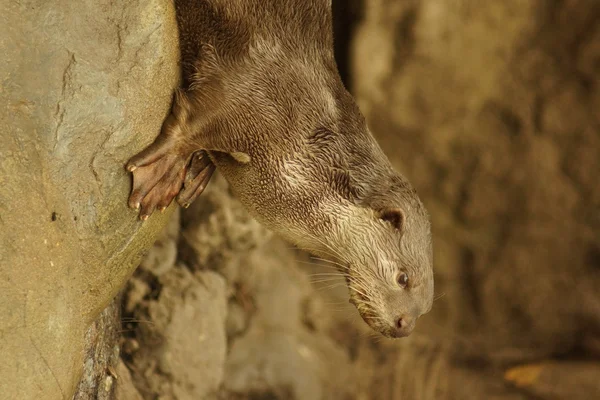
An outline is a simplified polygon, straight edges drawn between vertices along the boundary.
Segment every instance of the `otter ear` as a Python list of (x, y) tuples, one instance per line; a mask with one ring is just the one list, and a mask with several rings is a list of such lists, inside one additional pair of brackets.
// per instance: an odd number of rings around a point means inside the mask
[(399, 208), (389, 208), (379, 211), (379, 218), (390, 223), (393, 227), (399, 231), (402, 231), (404, 226), (405, 220), (405, 216), (403, 211)]

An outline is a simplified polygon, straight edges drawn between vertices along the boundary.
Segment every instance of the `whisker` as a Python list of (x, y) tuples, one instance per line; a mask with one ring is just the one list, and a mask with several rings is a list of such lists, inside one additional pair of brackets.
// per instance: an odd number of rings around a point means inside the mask
[(310, 283), (329, 282), (346, 283), (346, 280), (339, 276), (329, 276), (331, 277), (325, 276), (318, 276), (314, 277), (311, 277), (310, 281), (312, 282)]
[(131, 318), (122, 318), (121, 321), (123, 323), (140, 323), (155, 324), (155, 322), (150, 320), (137, 319)]
[(369, 299), (369, 296), (368, 296), (364, 293), (353, 287), (349, 287), (350, 290), (354, 290), (356, 292), (360, 294), (366, 298)]
[(323, 287), (320, 285), (324, 284), (337, 285), (343, 285), (343, 283), (338, 280), (317, 280), (315, 281), (311, 281), (312, 284), (316, 286)]
[(315, 263), (307, 262), (297, 261), (298, 263), (312, 266), (321, 269), (325, 269), (328, 271), (334, 271), (336, 272), (347, 273), (343, 271), (340, 271), (340, 268), (330, 265), (323, 264), (319, 263)]
[(328, 290), (344, 285), (341, 283), (337, 283), (333, 284), (320, 287), (315, 288), (320, 291), (324, 290)]
[(310, 276), (341, 276), (343, 277), (350, 276), (349, 274), (341, 272), (325, 272), (323, 273), (319, 273), (307, 274)]
[(434, 298), (433, 300), (434, 302), (440, 299), (446, 295), (445, 291), (444, 293), (443, 291), (442, 293), (435, 297)]
[(337, 266), (344, 269), (349, 269), (348, 266), (344, 265), (340, 263), (329, 260), (323, 259), (324, 258), (313, 257), (314, 259), (327, 263)]
[(367, 282), (361, 279), (355, 279), (357, 278), (353, 276), (349, 278), (350, 282), (350, 283), (372, 294), (375, 294), (375, 291), (369, 286)]
[(327, 281), (335, 281), (339, 282), (343, 281), (343, 277), (339, 276), (333, 276), (327, 277), (329, 276), (313, 276), (315, 277), (310, 277), (311, 279), (309, 280), (313, 283)]
[(316, 236), (314, 235), (311, 236), (315, 239), (315, 240), (321, 244), (327, 249), (332, 252), (333, 252), (335, 257), (341, 260), (345, 260), (344, 256), (338, 251), (340, 250), (335, 249), (329, 244), (324, 241)]
[[(346, 310), (354, 308), (353, 307), (348, 301), (330, 302), (328, 302), (324, 301), (323, 304), (329, 306), (339, 306), (337, 307), (341, 310), (342, 309)], [(342, 306), (344, 307), (339, 307)]]
[(302, 250), (308, 252), (311, 257), (314, 257), (313, 254), (318, 253), (322, 253), (332, 257), (333, 258), (338, 258), (339, 256), (328, 251), (318, 250), (313, 248), (307, 247), (305, 247), (300, 250)]

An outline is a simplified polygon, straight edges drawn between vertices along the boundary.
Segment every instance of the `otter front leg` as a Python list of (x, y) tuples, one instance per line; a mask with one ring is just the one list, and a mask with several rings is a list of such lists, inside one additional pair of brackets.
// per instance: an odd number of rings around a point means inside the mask
[(201, 150), (201, 145), (188, 139), (195, 136), (191, 130), (192, 126), (190, 102), (182, 91), (177, 91), (172, 111), (163, 124), (160, 134), (153, 143), (141, 152), (129, 160), (126, 168), (133, 173), (133, 188), (129, 198), (129, 206), (136, 209), (140, 209), (140, 217), (143, 221), (148, 218), (157, 207), (162, 212), (180, 192), (179, 201), (181, 205), (188, 206), (196, 197), (200, 195), (208, 183), (215, 169), (206, 152)]

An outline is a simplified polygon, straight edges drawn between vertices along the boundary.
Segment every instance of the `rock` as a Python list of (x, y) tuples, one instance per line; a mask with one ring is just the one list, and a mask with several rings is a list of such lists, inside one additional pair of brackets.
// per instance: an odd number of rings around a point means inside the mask
[(344, 353), (332, 343), (327, 346), (322, 346), (323, 343), (308, 335), (291, 331), (284, 332), (256, 327), (241, 339), (235, 342), (231, 349), (231, 354), (227, 361), (227, 380), (224, 388), (233, 393), (261, 392), (276, 391), (283, 392), (287, 390), (290, 394), (286, 399), (306, 400), (339, 399), (349, 392), (349, 387), (344, 388), (341, 383), (348, 380), (349, 370)]
[(143, 400), (143, 398), (137, 390), (133, 384), (130, 372), (122, 361), (118, 364), (116, 372), (117, 376), (117, 380), (115, 394), (115, 400)]
[(170, 214), (154, 216), (143, 225), (125, 204), (132, 180), (123, 168), (125, 161), (155, 138), (169, 109), (173, 90), (178, 84), (178, 47), (173, 5), (168, 1), (49, 1), (6, 2), (0, 17), (0, 49), (4, 61), (0, 67), (0, 126), (4, 127), (0, 140), (0, 320), (0, 353), (4, 356), (0, 371), (0, 385), (4, 397), (18, 399), (46, 399), (71, 398), (82, 373), (84, 355), (85, 331), (118, 292), (139, 262), (142, 250), (149, 248)]
[(116, 369), (120, 361), (120, 351), (119, 344), (121, 329), (120, 309), (121, 305), (121, 296), (117, 296), (87, 330), (85, 340), (85, 355), (83, 376), (76, 389), (73, 400), (110, 400), (114, 398), (115, 384), (117, 377)]
[(228, 308), (226, 325), (227, 337), (234, 337), (239, 335), (246, 331), (247, 327), (248, 329), (249, 316), (246, 310), (241, 305), (236, 302), (231, 302)]
[(313, 331), (303, 325), (304, 305), (307, 297), (314, 295), (308, 279), (294, 264), (294, 254), (287, 244), (278, 239), (254, 252), (246, 260), (243, 283), (252, 297), (255, 310), (249, 328), (241, 337), (233, 339), (227, 360), (224, 387), (230, 397), (247, 393), (274, 393), (275, 398), (303, 400), (344, 399), (352, 392), (353, 382), (348, 355), (328, 337)]
[(152, 291), (152, 289), (146, 281), (136, 276), (132, 276), (128, 282), (127, 287), (127, 293), (126, 300), (124, 303), (124, 311), (127, 313), (132, 313), (140, 302), (146, 297), (150, 295)]
[(228, 278), (230, 282), (234, 282), (239, 268), (237, 261), (240, 255), (258, 247), (270, 238), (272, 234), (249, 215), (238, 200), (231, 195), (228, 185), (224, 178), (217, 173), (213, 177), (207, 188), (200, 198), (191, 205), (189, 209), (183, 211), (182, 233), (183, 251), (181, 255), (187, 264), (195, 268), (213, 268), (218, 267), (221, 273)]
[(176, 209), (173, 213), (167, 226), (163, 232), (155, 242), (140, 264), (141, 268), (157, 276), (161, 276), (175, 266), (177, 259), (177, 243), (179, 235), (180, 223), (180, 210)]
[(131, 359), (137, 370), (145, 372), (134, 377), (137, 386), (146, 388), (145, 391), (164, 398), (191, 399), (202, 399), (217, 391), (223, 378), (226, 348), (225, 322), (226, 316), (226, 287), (223, 278), (214, 272), (207, 271), (194, 274), (185, 268), (178, 266), (161, 277), (160, 281), (162, 286), (157, 298), (142, 304), (137, 314), (138, 320), (143, 321), (138, 327), (137, 337), (141, 340), (140, 347)]

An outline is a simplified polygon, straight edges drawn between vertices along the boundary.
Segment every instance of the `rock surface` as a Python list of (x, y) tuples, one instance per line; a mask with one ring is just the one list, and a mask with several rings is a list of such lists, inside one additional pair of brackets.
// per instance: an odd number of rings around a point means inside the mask
[(118, 377), (117, 371), (120, 360), (120, 349), (119, 344), (121, 336), (121, 296), (116, 296), (110, 304), (101, 313), (88, 329), (85, 338), (85, 357), (83, 363), (83, 373), (72, 400), (85, 400), (89, 399), (106, 400), (113, 399)]
[(191, 271), (183, 264), (170, 257), (162, 257), (170, 254), (177, 243), (179, 235), (179, 212), (172, 216), (170, 223), (129, 282), (126, 291), (127, 295), (124, 304), (124, 317), (123, 358), (132, 369), (134, 383), (146, 397), (158, 395), (166, 399), (201, 399), (216, 392), (223, 380), (226, 351), (227, 288), (224, 277), (212, 271)]
[(167, 215), (157, 216), (142, 225), (125, 205), (131, 181), (123, 167), (127, 159), (154, 139), (170, 106), (172, 92), (179, 80), (177, 36), (173, 7), (170, 1), (32, 1), (4, 2), (0, 19), (0, 50), (3, 60), (0, 70), (0, 122), (3, 132), (0, 136), (0, 327), (0, 354), (4, 355), (0, 369), (0, 386), (4, 399), (71, 399), (82, 372), (85, 336), (89, 326), (117, 293), (138, 263), (142, 251), (150, 246), (167, 219)]

